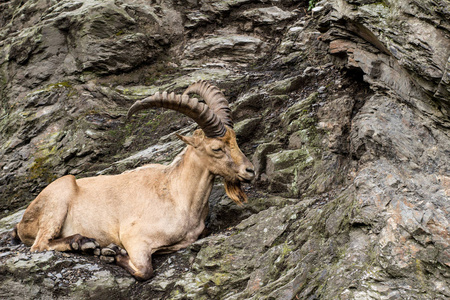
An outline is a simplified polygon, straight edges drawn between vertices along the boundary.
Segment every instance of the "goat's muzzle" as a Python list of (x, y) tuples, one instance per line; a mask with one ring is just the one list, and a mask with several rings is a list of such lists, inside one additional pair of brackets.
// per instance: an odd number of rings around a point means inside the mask
[(239, 180), (244, 183), (251, 183), (255, 176), (255, 172), (253, 168), (246, 168), (246, 172), (244, 176), (240, 175), (238, 175)]

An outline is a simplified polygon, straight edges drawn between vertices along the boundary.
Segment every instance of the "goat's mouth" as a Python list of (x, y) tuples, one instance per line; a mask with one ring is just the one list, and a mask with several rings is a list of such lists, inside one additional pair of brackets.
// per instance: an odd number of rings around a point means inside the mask
[(253, 175), (251, 178), (247, 178), (240, 175), (237, 176), (240, 182), (247, 183), (251, 183), (254, 178)]

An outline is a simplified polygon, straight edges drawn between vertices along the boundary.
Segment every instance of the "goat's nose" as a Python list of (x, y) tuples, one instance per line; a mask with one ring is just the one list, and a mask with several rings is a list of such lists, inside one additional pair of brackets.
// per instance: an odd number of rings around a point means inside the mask
[(248, 178), (246, 179), (251, 180), (255, 177), (255, 171), (253, 167), (248, 167), (244, 170), (246, 170)]

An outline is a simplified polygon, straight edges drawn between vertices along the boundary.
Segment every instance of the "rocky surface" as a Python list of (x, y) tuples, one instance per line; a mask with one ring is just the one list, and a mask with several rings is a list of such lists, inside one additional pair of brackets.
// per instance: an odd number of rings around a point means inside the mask
[[(6, 218), (0, 219), (0, 299), (71, 299), (75, 298), (160, 299), (444, 299), (450, 298), (450, 68), (450, 5), (447, 0), (425, 1), (392, 1), (338, 0), (318, 2), (310, 12), (306, 1), (227, 1), (55, 1), (34, 0), (0, 2), (0, 133), (0, 215)], [(48, 252), (31, 254), (26, 246), (11, 244), (7, 233), (20, 218), (22, 210), (49, 181), (68, 173), (79, 177), (118, 173), (148, 162), (168, 163), (182, 148), (173, 133), (189, 133), (196, 127), (190, 120), (169, 111), (155, 110), (144, 113), (125, 124), (125, 113), (132, 102), (161, 89), (180, 90), (202, 78), (218, 84), (230, 100), (240, 146), (254, 162), (258, 179), (248, 188), (249, 203), (240, 208), (225, 196), (220, 183), (213, 191), (208, 225), (211, 234), (178, 253), (154, 257), (155, 278), (139, 284), (123, 270), (85, 254)]]

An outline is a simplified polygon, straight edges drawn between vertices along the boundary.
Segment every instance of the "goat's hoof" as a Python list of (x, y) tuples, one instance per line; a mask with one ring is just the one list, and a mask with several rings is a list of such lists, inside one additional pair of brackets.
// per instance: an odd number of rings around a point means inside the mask
[(72, 250), (79, 250), (79, 247), (78, 242), (72, 242), (71, 245)]
[(102, 248), (101, 251), (101, 255), (106, 256), (114, 256), (116, 255), (116, 251), (113, 249), (109, 248), (109, 245), (108, 247)]
[(85, 237), (80, 235), (75, 235), (70, 243), (72, 250), (86, 252), (95, 251), (95, 249), (99, 248), (99, 244), (97, 243), (95, 239)]
[(122, 254), (122, 255), (126, 255), (127, 253), (126, 251), (113, 243), (112, 243), (107, 246), (101, 249), (101, 254), (107, 256), (114, 256)]
[(94, 241), (88, 241), (90, 242), (83, 243), (81, 246), (81, 251), (88, 251), (92, 250), (96, 251), (94, 250), (99, 247), (98, 243)]
[(31, 253), (36, 253), (44, 251), (45, 250), (38, 247), (34, 247), (32, 246), (30, 250)]
[(99, 255), (101, 260), (107, 262), (107, 263), (111, 263), (115, 261), (121, 256), (127, 256), (127, 251), (112, 243), (107, 246), (98, 250), (95, 250), (94, 254)]
[(100, 257), (100, 261), (101, 260), (107, 263), (114, 263), (115, 259), (115, 257), (113, 256), (107, 256), (101, 255)]

